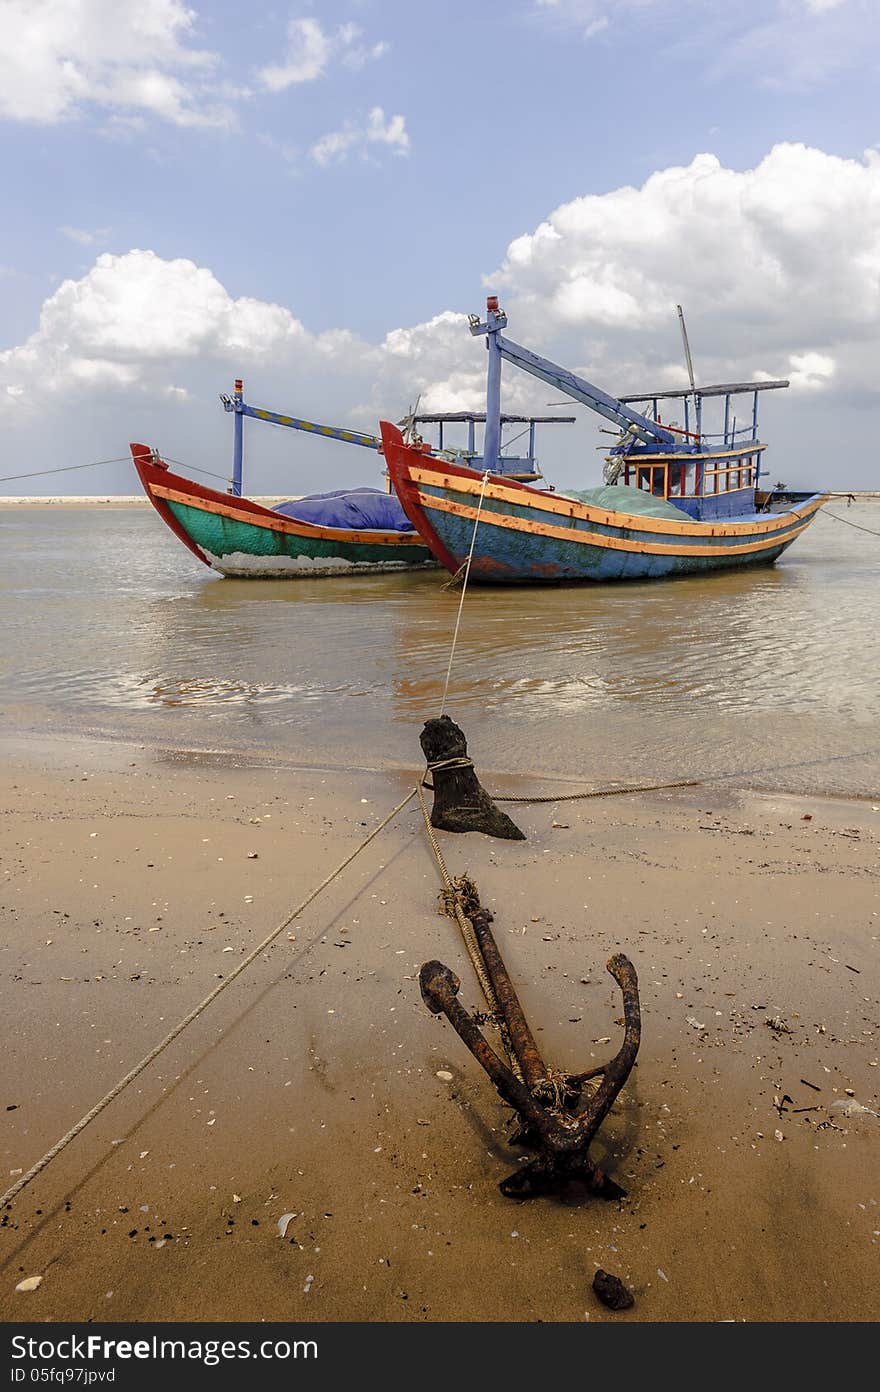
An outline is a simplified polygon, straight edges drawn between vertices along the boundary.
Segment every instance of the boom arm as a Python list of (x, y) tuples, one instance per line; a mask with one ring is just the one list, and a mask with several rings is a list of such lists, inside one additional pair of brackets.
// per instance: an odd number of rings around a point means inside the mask
[(672, 433), (580, 377), (500, 335), (496, 337), (501, 357), (613, 421), (624, 430), (636, 435), (643, 443), (671, 445), (677, 443)]
[(222, 396), (223, 409), (271, 423), (373, 449), (378, 449), (380, 442), (377, 437), (365, 433), (317, 423), (303, 419), (288, 416), (247, 405), (243, 401), (239, 403), (227, 396)]

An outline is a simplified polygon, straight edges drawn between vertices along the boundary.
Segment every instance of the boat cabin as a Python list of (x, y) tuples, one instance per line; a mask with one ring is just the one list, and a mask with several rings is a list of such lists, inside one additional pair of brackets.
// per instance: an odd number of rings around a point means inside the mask
[[(642, 443), (625, 430), (606, 459), (606, 481), (639, 488), (669, 502), (698, 520), (748, 515), (756, 511), (755, 492), (761, 472), (761, 456), (766, 447), (757, 437), (759, 392), (787, 388), (788, 380), (716, 385), (687, 391), (660, 391), (620, 397), (619, 402), (652, 412), (652, 423), (663, 426), (675, 442), (669, 446)], [(720, 431), (704, 431), (704, 401), (708, 398), (723, 399), (723, 420)], [(731, 400), (740, 395), (751, 396), (746, 423), (738, 427)]]

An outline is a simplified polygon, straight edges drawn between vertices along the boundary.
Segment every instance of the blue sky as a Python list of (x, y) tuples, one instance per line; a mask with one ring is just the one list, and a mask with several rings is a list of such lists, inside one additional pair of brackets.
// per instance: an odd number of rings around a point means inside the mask
[[(678, 384), (682, 373), (675, 302), (687, 310), (698, 377), (791, 376), (794, 387), (766, 408), (774, 471), (807, 483), (827, 483), (843, 406), (856, 412), (860, 432), (876, 430), (880, 238), (880, 120), (876, 99), (880, 37), (878, 0), (548, 0), (403, 3), (387, 0), (249, 7), (205, 0), (1, 0), (0, 118), (5, 138), (4, 216), (0, 228), (0, 475), (121, 454), (135, 435), (197, 465), (227, 464), (229, 421), (214, 403), (238, 371), (259, 404), (372, 429), (379, 414), (399, 415), (417, 390), (435, 408), (479, 406), (483, 361), (461, 318), (497, 286), (511, 317), (510, 335), (619, 391)], [(359, 450), (318, 457), (314, 441), (301, 446), (289, 474), (290, 437), (268, 432), (254, 491), (318, 486), (338, 463), (342, 483), (364, 476)], [(597, 481), (596, 432), (591, 423), (547, 448), (563, 483)], [(6, 492), (133, 491), (125, 465), (0, 487)], [(543, 406), (548, 390), (507, 377), (511, 406)], [(876, 484), (874, 463), (853, 461), (844, 483)]]

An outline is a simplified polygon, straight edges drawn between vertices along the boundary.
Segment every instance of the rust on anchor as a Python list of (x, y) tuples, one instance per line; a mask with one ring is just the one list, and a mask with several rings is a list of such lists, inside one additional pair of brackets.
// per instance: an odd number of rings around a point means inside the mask
[[(641, 1028), (637, 972), (623, 953), (614, 954), (605, 965), (622, 991), (625, 1036), (618, 1052), (607, 1064), (580, 1074), (561, 1074), (543, 1062), (490, 927), (494, 915), (480, 905), (475, 886), (469, 884), (467, 911), (501, 1014), (504, 1031), (522, 1074), (522, 1082), (486, 1041), (476, 1018), (467, 1012), (458, 999), (460, 980), (439, 960), (422, 965), (419, 979), (422, 996), (431, 1013), (443, 1013), (495, 1085), (503, 1100), (516, 1109), (521, 1125), (512, 1141), (536, 1152), (533, 1159), (503, 1180), (499, 1187), (505, 1196), (522, 1199), (548, 1193), (558, 1193), (579, 1182), (593, 1193), (609, 1199), (623, 1198), (626, 1192), (589, 1158), (589, 1146), (633, 1069), (640, 1042)], [(585, 1086), (596, 1077), (602, 1079), (593, 1090)]]

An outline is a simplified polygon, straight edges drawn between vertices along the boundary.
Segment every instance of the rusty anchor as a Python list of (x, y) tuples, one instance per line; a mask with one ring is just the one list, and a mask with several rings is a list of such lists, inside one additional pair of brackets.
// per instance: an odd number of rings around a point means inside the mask
[[(535, 1151), (535, 1158), (500, 1182), (500, 1191), (507, 1197), (522, 1199), (550, 1193), (561, 1193), (578, 1184), (606, 1199), (624, 1198), (627, 1193), (588, 1157), (589, 1146), (631, 1072), (640, 1044), (641, 1027), (637, 972), (623, 953), (614, 954), (605, 965), (623, 993), (624, 1037), (618, 1053), (607, 1064), (579, 1074), (560, 1074), (543, 1063), (490, 927), (494, 915), (481, 906), (472, 885), (467, 911), (500, 1011), (499, 1029), (509, 1041), (514, 1065), (521, 1078), (499, 1056), (484, 1037), (477, 1017), (469, 1014), (459, 1002), (460, 979), (446, 966), (437, 960), (422, 965), (419, 980), (423, 1000), (433, 1014), (443, 1013), (495, 1085), (502, 1098), (518, 1113), (520, 1124), (510, 1143)], [(597, 1087), (586, 1086), (599, 1078)]]

